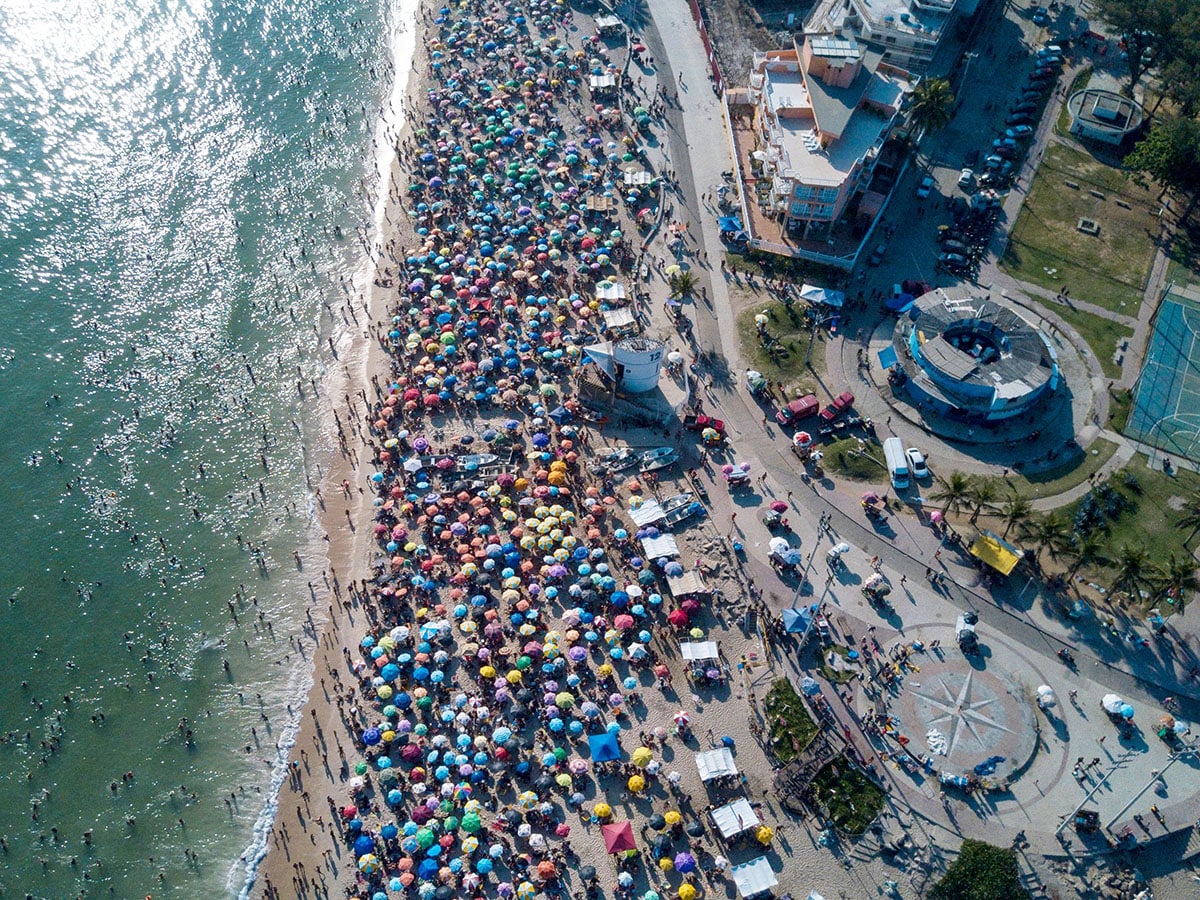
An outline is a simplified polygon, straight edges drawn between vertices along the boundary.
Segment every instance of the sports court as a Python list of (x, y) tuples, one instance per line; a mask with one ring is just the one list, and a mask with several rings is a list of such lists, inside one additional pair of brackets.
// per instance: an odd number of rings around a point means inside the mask
[(1135, 386), (1133, 403), (1125, 430), (1128, 437), (1194, 461), (1200, 460), (1200, 289), (1172, 284), (1167, 288), (1160, 306), (1144, 364)]

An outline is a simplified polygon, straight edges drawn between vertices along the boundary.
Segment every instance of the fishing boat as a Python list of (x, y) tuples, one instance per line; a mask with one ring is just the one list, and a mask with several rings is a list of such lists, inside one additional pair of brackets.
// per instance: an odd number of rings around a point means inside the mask
[(661, 447), (645, 451), (640, 458), (640, 472), (645, 473), (651, 473), (668, 467), (679, 461), (679, 453), (675, 447)]
[(456, 468), (461, 471), (474, 471), (498, 462), (499, 458), (497, 454), (468, 454), (456, 457)]
[(662, 507), (664, 511), (663, 521), (665, 525), (670, 526), (676, 525), (697, 514), (704, 508), (702, 503), (694, 499), (695, 495), (689, 492), (685, 492), (670, 498), (663, 502)]
[(599, 457), (599, 462), (604, 471), (612, 473), (622, 472), (635, 466), (641, 461), (642, 455), (631, 448), (627, 447), (612, 451)]

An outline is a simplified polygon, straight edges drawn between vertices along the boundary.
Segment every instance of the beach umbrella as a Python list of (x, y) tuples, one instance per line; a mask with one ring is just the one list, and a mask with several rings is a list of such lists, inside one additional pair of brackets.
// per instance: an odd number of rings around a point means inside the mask
[(627, 784), (628, 789), (634, 793), (638, 793), (645, 789), (646, 783), (644, 778), (640, 775), (633, 775), (628, 779)]
[(645, 768), (653, 757), (653, 753), (648, 747), (642, 746), (634, 750), (631, 756), (631, 761), (639, 768)]
[(679, 852), (674, 859), (674, 865), (676, 870), (684, 874), (686, 874), (696, 869), (696, 861), (693, 855), (687, 852)]
[(636, 849), (636, 844), (631, 823), (625, 820), (625, 822), (605, 824), (601, 829), (607, 852), (611, 854)]
[(358, 861), (358, 867), (360, 872), (367, 875), (372, 875), (376, 873), (380, 870), (380, 863), (377, 857), (372, 854), (368, 854), (361, 857)]
[(690, 883), (685, 882), (678, 887), (677, 895), (680, 900), (695, 900), (697, 893), (696, 888)]

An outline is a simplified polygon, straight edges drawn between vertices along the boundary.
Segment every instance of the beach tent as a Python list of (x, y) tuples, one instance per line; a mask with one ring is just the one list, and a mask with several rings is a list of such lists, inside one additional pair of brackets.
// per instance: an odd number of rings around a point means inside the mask
[(846, 300), (844, 292), (819, 287), (807, 284), (802, 284), (800, 292), (800, 298), (814, 305), (822, 305), (834, 308), (841, 308)]
[(731, 874), (738, 891), (743, 898), (752, 898), (778, 885), (778, 881), (774, 874), (769, 861), (764, 855), (749, 862), (734, 866), (731, 870)]
[(617, 32), (621, 30), (623, 26), (621, 19), (615, 15), (607, 14), (595, 16), (595, 25), (600, 34), (605, 34)]
[(637, 326), (634, 310), (629, 307), (605, 310), (603, 316), (605, 328), (618, 333), (624, 333), (636, 330)]
[(657, 500), (650, 500), (643, 503), (638, 507), (629, 509), (628, 514), (633, 523), (639, 528), (643, 528), (661, 520), (665, 517), (665, 513)]
[(1009, 575), (1019, 562), (1023, 553), (1015, 547), (989, 531), (984, 531), (972, 545), (969, 552), (994, 570), (1004, 575)]
[(878, 360), (881, 367), (886, 370), (898, 365), (898, 357), (893, 345), (889, 345), (878, 352)]
[(708, 594), (709, 590), (699, 570), (691, 570), (681, 575), (667, 577), (667, 586), (669, 591), (674, 598), (681, 598), (686, 596)]
[(686, 661), (702, 661), (710, 659), (716, 659), (720, 656), (718, 646), (715, 641), (686, 641), (681, 643), (681, 656)]
[(713, 810), (710, 814), (714, 824), (723, 838), (727, 840), (760, 824), (760, 820), (748, 799), (740, 798), (730, 803)]
[(609, 301), (616, 300), (623, 300), (627, 297), (625, 287), (621, 283), (610, 281), (600, 281), (595, 288), (595, 295), (597, 299)]
[(740, 232), (745, 230), (739, 217), (735, 216), (721, 216), (717, 218), (717, 223), (720, 230), (724, 232)]
[(602, 833), (608, 854), (637, 849), (630, 821), (612, 823), (602, 826)]
[(785, 608), (782, 612), (782, 619), (786, 633), (803, 633), (808, 630), (812, 618), (810, 612), (805, 608)]
[(649, 186), (653, 180), (653, 176), (648, 172), (644, 170), (628, 170), (624, 172), (624, 182), (626, 186), (635, 187), (640, 187)]
[(589, 85), (592, 90), (597, 90), (606, 91), (615, 89), (617, 85), (616, 77), (610, 73), (595, 75), (591, 75), (589, 79)]
[(736, 775), (738, 770), (733, 758), (730, 748), (724, 746), (696, 754), (695, 758), (698, 771), (704, 781), (728, 775)]
[(585, 201), (585, 207), (588, 211), (597, 212), (610, 212), (616, 208), (616, 204), (612, 197), (589, 195)]
[(615, 735), (606, 732), (599, 734), (589, 735), (588, 738), (591, 755), (593, 762), (602, 762), (615, 761), (621, 759), (621, 749)]
[(673, 535), (666, 534), (651, 538), (643, 538), (641, 542), (645, 556), (649, 559), (653, 560), (678, 557), (680, 553), (676, 540)]

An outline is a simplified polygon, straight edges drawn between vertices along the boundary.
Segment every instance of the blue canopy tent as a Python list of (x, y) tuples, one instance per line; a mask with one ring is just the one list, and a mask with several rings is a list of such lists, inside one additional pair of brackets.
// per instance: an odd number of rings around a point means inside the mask
[(736, 216), (719, 216), (717, 219), (718, 228), (722, 231), (731, 232), (735, 232), (744, 230), (740, 218)]
[(886, 370), (898, 365), (898, 358), (894, 346), (890, 345), (878, 351), (878, 358), (880, 366)]
[(805, 608), (785, 608), (782, 612), (782, 619), (786, 633), (803, 633), (809, 628), (811, 621), (811, 613)]
[(589, 735), (588, 738), (591, 755), (593, 762), (600, 762), (615, 761), (621, 759), (621, 750), (615, 734), (606, 733)]

